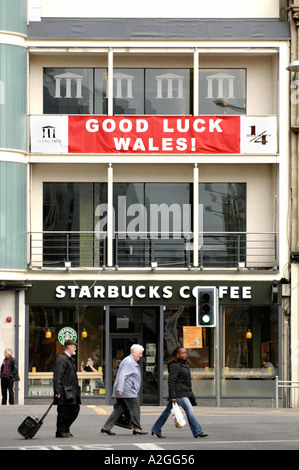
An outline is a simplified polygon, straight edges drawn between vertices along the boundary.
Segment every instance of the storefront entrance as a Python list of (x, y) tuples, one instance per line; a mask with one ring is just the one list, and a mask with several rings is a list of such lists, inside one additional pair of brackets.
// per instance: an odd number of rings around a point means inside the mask
[[(143, 381), (139, 396), (141, 404), (159, 404), (159, 374), (161, 366), (159, 339), (159, 319), (160, 307), (109, 307), (110, 328), (108, 357), (109, 365), (107, 369), (108, 374), (107, 378), (112, 391), (113, 387), (120, 363), (124, 358), (130, 354), (130, 347), (134, 344), (141, 344), (144, 348), (143, 357), (140, 362)], [(108, 398), (110, 404), (114, 402), (110, 395)]]
[[(197, 397), (214, 398), (218, 389), (221, 398), (248, 397), (273, 397), (275, 393), (275, 375), (280, 376), (282, 360), (281, 344), (282, 330), (280, 297), (271, 298), (271, 284), (260, 282), (243, 283), (235, 281), (233, 287), (228, 283), (214, 283), (219, 290), (220, 308), (220, 334), (219, 349), (220, 353), (217, 388), (216, 383), (215, 333), (214, 328), (203, 328), (201, 346), (194, 335), (196, 331), (196, 306), (192, 293), (197, 281), (183, 283), (174, 280), (170, 285), (162, 282), (151, 283), (143, 281), (142, 286), (137, 282), (110, 285), (106, 280), (92, 289), (83, 285), (35, 282), (26, 293), (28, 312), (25, 334), (28, 342), (27, 381), (25, 388), (26, 397), (51, 396), (53, 392), (52, 378), (56, 359), (62, 352), (62, 338), (64, 334), (73, 336), (78, 344), (75, 360), (83, 397), (104, 400), (106, 405), (116, 402), (112, 397), (112, 389), (120, 362), (129, 355), (131, 345), (137, 343), (145, 347), (141, 365), (143, 380), (139, 398), (143, 405), (161, 405), (168, 394), (167, 363), (175, 347), (181, 345), (188, 349), (189, 366), (192, 373), (192, 389)], [(87, 370), (86, 365), (91, 358), (94, 363), (94, 370)], [(112, 300), (118, 304), (108, 305)], [(57, 293), (53, 302), (53, 291)], [(130, 295), (130, 301), (125, 297)]]

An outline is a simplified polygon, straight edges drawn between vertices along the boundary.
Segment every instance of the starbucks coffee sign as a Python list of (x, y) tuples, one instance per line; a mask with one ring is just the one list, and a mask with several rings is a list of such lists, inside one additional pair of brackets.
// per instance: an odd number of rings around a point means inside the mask
[[(183, 280), (153, 281), (147, 280), (140, 281), (134, 280), (122, 280), (109, 281), (102, 280), (98, 283), (87, 283), (83, 281), (72, 282), (38, 281), (33, 282), (31, 288), (26, 291), (26, 304), (31, 305), (54, 305), (58, 304), (73, 305), (161, 305), (195, 305), (197, 288), (214, 285), (217, 289), (219, 304), (233, 304), (264, 305), (273, 303), (271, 292), (272, 281), (212, 281), (190, 280)], [(281, 284), (278, 282), (278, 300), (281, 300)]]

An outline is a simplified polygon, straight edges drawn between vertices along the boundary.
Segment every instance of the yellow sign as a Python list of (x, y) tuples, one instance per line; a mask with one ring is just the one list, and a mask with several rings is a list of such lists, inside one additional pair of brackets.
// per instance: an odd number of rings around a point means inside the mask
[(189, 349), (196, 348), (201, 348), (203, 347), (202, 340), (202, 328), (200, 327), (194, 326), (190, 326), (188, 327), (183, 327), (183, 334), (184, 348), (191, 348)]

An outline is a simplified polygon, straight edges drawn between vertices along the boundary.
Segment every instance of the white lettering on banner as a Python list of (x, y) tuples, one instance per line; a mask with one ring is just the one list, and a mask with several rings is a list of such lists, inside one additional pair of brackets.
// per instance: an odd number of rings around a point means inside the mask
[[(147, 297), (150, 299), (170, 299), (173, 295), (173, 286), (168, 286), (150, 285), (147, 287), (143, 285), (137, 286), (135, 287), (131, 285), (125, 286), (108, 285), (107, 287), (101, 286), (94, 286), (92, 289), (85, 285), (81, 286), (73, 285), (66, 286), (60, 285), (56, 287), (56, 299), (64, 299), (68, 291), (71, 299), (75, 299), (77, 294), (78, 299), (87, 298), (91, 298), (95, 299), (99, 298), (104, 299), (131, 298), (135, 295), (138, 299), (143, 299)], [(219, 300), (227, 296), (231, 299), (252, 299), (252, 290), (251, 286), (219, 286), (218, 291)], [(179, 288), (179, 296), (184, 299), (196, 298), (198, 286), (192, 287), (186, 285)]]
[(136, 140), (129, 138), (119, 137), (121, 138), (113, 137), (115, 149), (118, 151), (128, 151), (130, 148), (131, 140), (133, 143), (132, 151), (139, 151), (137, 150), (145, 151), (147, 150), (152, 152), (161, 150), (164, 151), (171, 151), (176, 150), (180, 152), (184, 151), (188, 148), (188, 144), (190, 145), (191, 151), (195, 151), (195, 147), (194, 138), (189, 139), (181, 138), (176, 139), (168, 138), (161, 138), (161, 148), (157, 146), (153, 138), (144, 139), (140, 138), (136, 138)]
[(95, 119), (88, 119), (86, 123), (86, 130), (91, 133), (100, 131), (99, 130), (99, 125), (97, 120)]
[[(220, 125), (223, 119), (217, 118), (203, 119), (199, 118), (192, 122), (192, 127), (195, 132), (201, 133), (207, 130), (210, 133), (217, 132), (222, 134), (223, 131)], [(133, 131), (133, 121), (127, 118), (122, 119), (117, 123), (114, 119), (108, 118), (103, 120), (102, 125), (102, 129), (104, 132), (111, 133), (117, 130), (127, 133)], [(183, 126), (182, 123), (182, 119), (176, 119), (176, 126), (170, 127), (168, 119), (163, 119), (163, 125), (162, 123), (163, 132), (168, 132), (172, 133), (176, 131), (182, 133), (188, 132), (190, 125), (190, 120), (186, 119)], [(87, 119), (85, 127), (87, 131), (92, 133), (100, 131), (100, 122), (95, 118)], [(146, 132), (148, 129), (148, 122), (144, 119), (136, 119), (134, 132), (139, 133)]]

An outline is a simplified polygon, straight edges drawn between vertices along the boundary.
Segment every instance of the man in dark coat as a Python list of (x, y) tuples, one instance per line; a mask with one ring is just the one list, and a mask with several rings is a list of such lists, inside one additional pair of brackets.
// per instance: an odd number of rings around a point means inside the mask
[(12, 405), (14, 404), (14, 382), (21, 380), (20, 379), (18, 373), (18, 368), (16, 359), (12, 355), (12, 349), (4, 349), (4, 359), (2, 363), (0, 371), (1, 383), (2, 401), (2, 405), (7, 405), (7, 392), (9, 395), (9, 404)]
[(64, 344), (64, 350), (60, 357), (57, 360), (54, 371), (53, 382), (55, 402), (53, 403), (57, 404), (57, 422), (56, 437), (66, 438), (73, 436), (70, 432), (70, 427), (77, 417), (80, 410), (80, 389), (78, 381), (75, 363), (73, 356), (76, 352), (77, 344), (71, 340), (66, 340)]

